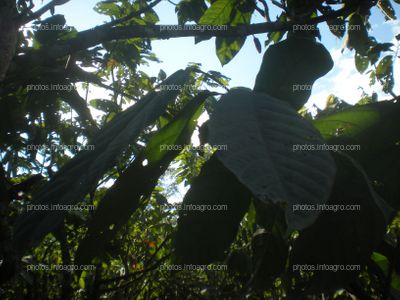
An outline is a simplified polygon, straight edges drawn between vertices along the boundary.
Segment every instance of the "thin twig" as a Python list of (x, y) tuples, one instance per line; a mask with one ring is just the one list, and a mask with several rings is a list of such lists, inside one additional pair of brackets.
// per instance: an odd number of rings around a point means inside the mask
[(54, 0), (49, 3), (45, 5), (41, 8), (35, 12), (27, 16), (21, 16), (19, 22), (20, 25), (23, 25), (28, 23), (34, 20), (39, 18), (40, 16), (44, 14), (48, 11), (52, 9), (54, 9), (55, 6), (59, 6), (64, 4), (70, 1), (71, 0)]

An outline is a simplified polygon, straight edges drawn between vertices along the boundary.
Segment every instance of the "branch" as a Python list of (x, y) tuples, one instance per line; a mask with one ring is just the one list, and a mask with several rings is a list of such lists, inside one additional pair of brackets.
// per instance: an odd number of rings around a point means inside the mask
[(26, 24), (36, 19), (37, 19), (48, 11), (53, 9), (56, 7), (54, 6), (59, 6), (64, 4), (70, 1), (71, 0), (54, 0), (49, 3), (45, 5), (35, 12), (30, 15), (26, 16), (22, 16), (19, 23), (22, 25)]
[[(37, 63), (63, 57), (75, 52), (87, 49), (108, 41), (119, 40), (134, 38), (154, 38), (163, 39), (198, 36), (207, 37), (240, 37), (269, 32), (284, 31), (290, 31), (294, 25), (312, 24), (316, 24), (337, 18), (341, 16), (346, 17), (357, 9), (359, 1), (354, 1), (352, 4), (327, 14), (299, 22), (291, 21), (284, 23), (278, 21), (261, 23), (248, 25), (241, 25), (235, 26), (225, 25), (225, 31), (220, 28), (212, 28), (216, 25), (186, 25), (148, 25), (144, 26), (140, 25), (109, 27), (98, 26), (91, 29), (79, 32), (75, 38), (69, 40), (56, 42), (53, 46), (36, 51), (32, 51), (30, 55), (19, 56), (15, 59), (22, 64), (32, 62)], [(198, 29), (203, 27), (203, 31)], [(210, 29), (205, 28), (210, 27)]]
[(263, 4), (264, 10), (264, 16), (267, 22), (271, 22), (271, 19), (269, 13), (269, 9), (268, 5), (265, 0), (261, 0), (259, 1)]

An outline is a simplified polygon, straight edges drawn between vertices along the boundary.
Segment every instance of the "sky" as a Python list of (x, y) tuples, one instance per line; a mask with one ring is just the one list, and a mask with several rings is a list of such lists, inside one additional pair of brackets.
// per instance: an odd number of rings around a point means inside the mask
[[(261, 54), (256, 51), (252, 38), (248, 37), (244, 46), (232, 61), (222, 67), (215, 53), (215, 38), (194, 45), (194, 38), (189, 37), (185, 38), (177, 38), (166, 40), (156, 40), (152, 42), (153, 50), (162, 62), (160, 64), (154, 63), (146, 67), (140, 68), (152, 76), (156, 76), (161, 68), (169, 75), (179, 69), (186, 67), (189, 62), (201, 63), (204, 71), (213, 70), (218, 71), (231, 78), (230, 87), (241, 86), (252, 88), (262, 60), (262, 56), (265, 50), (264, 46)], [(325, 76), (316, 81), (314, 85), (312, 95), (307, 105), (309, 107), (315, 104), (322, 109), (328, 95), (333, 94), (350, 103), (354, 103), (361, 98), (362, 91), (360, 87), (368, 93), (381, 90), (378, 84), (370, 89), (368, 76), (359, 74), (354, 67), (354, 55), (352, 51), (346, 49), (343, 53), (341, 52), (343, 41), (335, 37), (330, 33), (325, 25), (320, 25), (322, 42), (330, 52), (335, 63), (334, 68)], [(81, 30), (90, 28), (107, 21), (108, 17), (96, 13), (93, 9), (98, 0), (72, 0), (63, 6), (56, 7), (56, 13), (64, 14), (67, 20), (67, 24)], [(378, 41), (396, 43), (394, 36), (400, 33), (400, 24), (399, 20), (386, 22), (383, 16), (376, 7), (372, 12), (371, 21), (373, 29), (372, 35), (376, 37)], [(161, 21), (157, 24), (178, 24), (174, 6), (169, 1), (163, 1), (155, 7)], [(395, 78), (399, 78), (400, 64), (398, 59), (395, 64)], [(272, 19), (279, 13), (272, 5), (270, 13)], [(252, 23), (264, 21), (260, 15), (252, 18)], [(257, 35), (262, 44), (267, 34)], [(396, 14), (400, 17), (400, 5), (395, 5)], [(400, 95), (400, 88), (398, 84), (393, 92)], [(39, 8), (41, 3), (45, 4), (50, 1), (39, 1), (35, 2)], [(392, 98), (379, 93), (380, 99), (387, 99)]]

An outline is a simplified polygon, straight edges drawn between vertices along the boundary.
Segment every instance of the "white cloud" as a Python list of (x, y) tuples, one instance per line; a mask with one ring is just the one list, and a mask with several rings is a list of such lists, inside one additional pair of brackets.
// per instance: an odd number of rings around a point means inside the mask
[[(363, 90), (368, 94), (372, 94), (372, 92), (377, 92), (380, 99), (390, 99), (392, 96), (384, 94), (381, 90), (381, 85), (377, 83), (371, 87), (369, 84), (369, 74), (361, 74), (356, 70), (354, 60), (354, 53), (347, 50), (342, 54), (340, 49), (334, 49), (330, 52), (335, 63), (334, 68), (327, 75), (316, 82), (313, 89), (313, 93), (306, 107), (310, 107), (314, 104), (321, 108), (324, 108), (327, 96), (333, 94), (351, 104), (354, 104), (361, 98)], [(397, 58), (395, 62), (394, 71), (394, 78), (397, 79), (400, 71), (400, 60)], [(400, 94), (400, 86), (397, 84), (394, 90), (395, 94)]]

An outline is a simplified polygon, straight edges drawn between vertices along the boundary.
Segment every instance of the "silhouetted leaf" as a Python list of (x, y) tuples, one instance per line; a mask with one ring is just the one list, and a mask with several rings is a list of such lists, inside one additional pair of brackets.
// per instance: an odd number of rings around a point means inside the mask
[[(95, 150), (80, 151), (78, 155), (62, 167), (58, 173), (50, 180), (36, 196), (33, 203), (46, 205), (59, 204), (74, 204), (80, 202), (84, 196), (95, 188), (98, 181), (108, 169), (113, 166), (118, 155), (131, 143), (136, 139), (143, 129), (153, 123), (163, 112), (168, 103), (175, 99), (179, 91), (164, 91), (158, 92), (150, 92), (136, 104), (118, 115), (103, 129), (99, 132), (91, 142)], [(15, 247), (22, 253), (29, 247), (39, 242), (45, 235), (53, 230), (63, 221), (66, 211), (31, 211), (18, 217), (15, 224)], [(180, 86), (184, 85), (191, 70), (180, 70), (169, 77), (163, 84), (172, 84)]]
[(314, 40), (292, 36), (285, 40), (276, 44), (269, 46), (264, 55), (262, 64), (257, 75), (254, 91), (264, 93), (276, 98), (286, 101), (292, 105), (296, 110), (301, 108), (306, 102), (311, 94), (311, 91), (314, 81), (323, 76), (331, 70), (333, 66), (333, 62), (329, 53), (323, 45)]
[(361, 74), (365, 72), (369, 65), (369, 61), (368, 57), (364, 56), (362, 56), (357, 52), (356, 51), (355, 58), (355, 64), (357, 69)]
[[(174, 244), (177, 261), (184, 264), (207, 264), (217, 261), (222, 261), (226, 256), (230, 245), (233, 241), (235, 237), (240, 223), (249, 207), (251, 194), (238, 180), (219, 160), (214, 154), (203, 166), (199, 176), (195, 178), (182, 203), (182, 208), (179, 212), (178, 227)], [(226, 205), (226, 210), (211, 210), (217, 208), (213, 205)]]
[[(148, 197), (155, 187), (159, 178), (165, 171), (168, 167), (170, 163), (179, 153), (181, 149), (190, 142), (190, 138), (195, 128), (197, 118), (198, 118), (203, 110), (203, 103), (210, 93), (204, 92), (193, 98), (171, 122), (160, 130), (151, 138), (143, 152), (136, 158), (134, 163), (117, 179), (115, 183), (108, 191), (105, 196), (101, 201), (92, 220), (89, 224), (88, 233), (80, 245), (77, 258), (80, 264), (89, 263), (92, 258), (103, 253), (106, 243), (110, 241), (121, 227), (126, 224), (132, 214), (137, 208), (140, 202), (141, 197)], [(172, 148), (177, 150), (165, 150), (166, 146), (177, 146)], [(145, 159), (148, 161), (146, 167), (142, 164)]]
[[(334, 154), (337, 167), (337, 173), (331, 196), (326, 206), (318, 209), (321, 213), (316, 222), (310, 227), (300, 232), (300, 236), (296, 239), (291, 253), (289, 270), (298, 275), (301, 267), (313, 268), (313, 275), (307, 281), (307, 293), (313, 293), (320, 291), (331, 291), (343, 287), (356, 277), (365, 265), (373, 251), (380, 243), (385, 233), (388, 220), (386, 206), (381, 198), (374, 192), (364, 171), (350, 157), (343, 154)], [(355, 265), (359, 270), (347, 269)], [(309, 206), (304, 209), (317, 209), (316, 207)], [(384, 212), (381, 207), (385, 207)], [(338, 268), (333, 270), (328, 268)], [(325, 267), (329, 269), (320, 269)]]
[[(216, 153), (226, 167), (232, 171), (253, 193), (260, 200), (287, 204), (286, 215), (290, 228), (302, 229), (313, 223), (318, 215), (318, 212), (294, 212), (291, 205), (307, 203), (322, 204), (327, 200), (334, 177), (335, 169), (333, 160), (328, 152), (316, 149), (316, 145), (325, 143), (318, 131), (307, 121), (300, 116), (286, 103), (262, 93), (255, 93), (243, 88), (237, 88), (223, 96), (216, 106), (215, 110), (209, 122), (209, 140), (212, 145), (226, 145), (227, 149)], [(299, 145), (308, 145), (308, 147), (315, 148), (315, 151), (293, 151)]]

